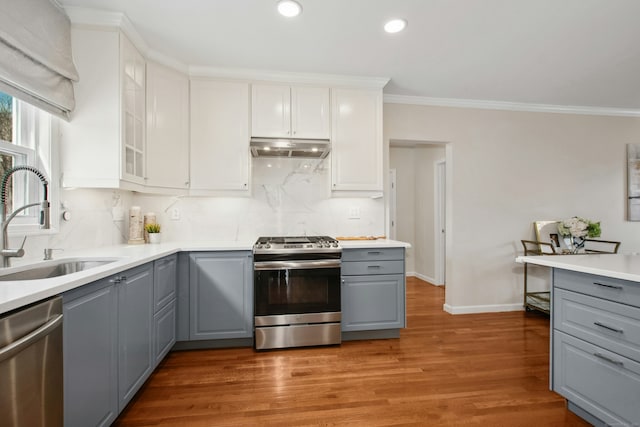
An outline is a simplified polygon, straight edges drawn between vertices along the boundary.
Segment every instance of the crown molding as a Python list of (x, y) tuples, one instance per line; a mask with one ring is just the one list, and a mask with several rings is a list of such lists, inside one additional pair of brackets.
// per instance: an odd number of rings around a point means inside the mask
[(640, 109), (611, 108), (605, 107), (565, 106), (561, 105), (543, 104), (536, 104), (496, 101), (447, 98), (439, 98), (384, 94), (384, 103), (393, 104), (400, 104), (464, 108), (487, 109), (513, 111), (538, 112), (606, 116), (640, 117)]
[(127, 16), (121, 12), (115, 12), (72, 6), (65, 6), (64, 10), (73, 25), (83, 25), (103, 27), (115, 27), (121, 29), (122, 31), (145, 57), (148, 57), (151, 51), (148, 45), (135, 28)]
[(389, 82), (390, 78), (324, 74), (286, 72), (269, 70), (234, 68), (212, 67), (189, 66), (189, 75), (192, 77), (207, 78), (221, 78), (239, 80), (262, 81), (301, 84), (310, 84), (339, 87), (382, 89)]

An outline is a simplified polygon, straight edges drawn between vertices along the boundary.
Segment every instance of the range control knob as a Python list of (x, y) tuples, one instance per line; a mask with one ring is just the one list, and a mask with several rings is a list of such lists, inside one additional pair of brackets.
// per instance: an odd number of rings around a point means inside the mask
[(272, 248), (271, 247), (271, 245), (267, 243), (264, 247), (266, 249)]
[(338, 247), (338, 243), (336, 242), (335, 242), (331, 245), (335, 248), (336, 247)]
[(262, 249), (262, 245), (260, 244), (256, 244), (256, 249)]

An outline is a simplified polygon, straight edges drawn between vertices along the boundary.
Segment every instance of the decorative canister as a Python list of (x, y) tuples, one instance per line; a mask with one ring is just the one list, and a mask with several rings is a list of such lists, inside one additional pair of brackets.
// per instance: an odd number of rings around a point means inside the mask
[(129, 213), (129, 237), (128, 244), (144, 244), (143, 229), (143, 218), (141, 212), (141, 208), (138, 206), (131, 206)]

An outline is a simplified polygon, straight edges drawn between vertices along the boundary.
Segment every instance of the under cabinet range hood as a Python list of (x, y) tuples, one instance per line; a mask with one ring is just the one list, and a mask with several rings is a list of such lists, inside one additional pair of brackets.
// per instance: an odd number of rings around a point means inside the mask
[(322, 159), (327, 156), (330, 150), (330, 141), (327, 139), (297, 139), (253, 137), (250, 141), (250, 145), (252, 156), (257, 157), (283, 157), (314, 158)]

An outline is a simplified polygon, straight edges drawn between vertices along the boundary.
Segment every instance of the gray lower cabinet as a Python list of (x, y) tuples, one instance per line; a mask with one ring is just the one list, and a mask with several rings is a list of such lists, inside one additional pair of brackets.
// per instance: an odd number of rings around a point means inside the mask
[(121, 275), (118, 284), (118, 325), (119, 375), (118, 386), (119, 410), (121, 411), (136, 393), (153, 370), (155, 361), (153, 343), (153, 292), (154, 288), (152, 264), (148, 264), (126, 271)]
[(109, 426), (116, 418), (150, 375), (154, 368), (172, 347), (176, 336), (176, 256), (170, 256), (120, 273), (62, 294), (64, 314), (63, 340), (65, 427), (76, 427)]
[(250, 251), (232, 251), (228, 252), (195, 252), (190, 254), (189, 265), (189, 340), (205, 340), (251, 338), (253, 334), (253, 278), (252, 255)]
[(154, 356), (156, 365), (164, 358), (176, 342), (176, 310), (177, 288), (177, 255), (171, 255), (154, 262)]
[(117, 325), (117, 290), (112, 278), (104, 279), (63, 294), (63, 316), (64, 410), (64, 423), (66, 427), (109, 426), (118, 415), (117, 385), (118, 378)]
[(396, 329), (405, 328), (405, 293), (404, 248), (391, 248), (389, 249), (344, 249), (342, 257), (342, 284), (341, 288), (342, 310), (342, 332)]
[(566, 398), (570, 409), (594, 425), (637, 425), (640, 421), (640, 407), (637, 400), (640, 395), (640, 283), (626, 281), (565, 270), (554, 269), (552, 296), (552, 389)]

